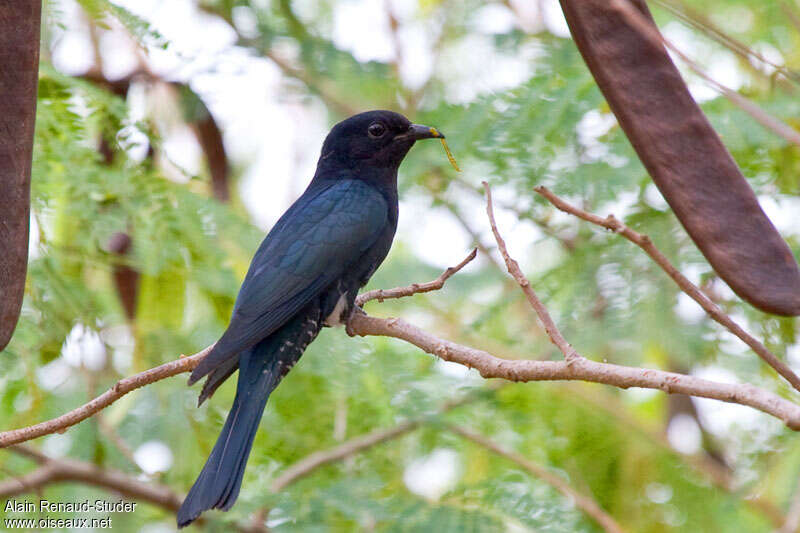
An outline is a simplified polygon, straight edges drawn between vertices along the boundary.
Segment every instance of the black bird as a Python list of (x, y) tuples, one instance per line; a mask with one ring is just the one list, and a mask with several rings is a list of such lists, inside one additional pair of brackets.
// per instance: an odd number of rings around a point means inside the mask
[(229, 510), (237, 499), (250, 450), (269, 395), (298, 360), (323, 327), (344, 324), (352, 313), (356, 296), (385, 258), (392, 244), (398, 221), (397, 173), (400, 164), (416, 140), (443, 137), (436, 129), (414, 124), (398, 113), (380, 110), (358, 114), (335, 125), (324, 142), (314, 177), (302, 196), (287, 210), (265, 238), (255, 255), (237, 298), (228, 328), (208, 355), (191, 374), (189, 385), (208, 375), (199, 398), (200, 405), (239, 367), (236, 397), (215, 447), (177, 514), (178, 527), (187, 526), (206, 510), (213, 508)]

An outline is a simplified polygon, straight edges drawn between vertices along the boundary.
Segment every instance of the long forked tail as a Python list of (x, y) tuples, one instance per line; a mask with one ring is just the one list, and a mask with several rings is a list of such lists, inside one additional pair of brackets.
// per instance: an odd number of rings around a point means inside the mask
[[(268, 397), (278, 384), (284, 374), (282, 366), (287, 363), (286, 358), (276, 357), (275, 340), (268, 338), (242, 354), (239, 360), (240, 370), (235, 400), (219, 437), (202, 471), (186, 497), (177, 514), (177, 523), (180, 528), (188, 525), (206, 510), (214, 508), (228, 510), (237, 499), (241, 485), (246, 464)], [(302, 354), (297, 353), (295, 360)]]
[[(202, 471), (186, 497), (177, 514), (178, 527), (183, 527), (194, 521), (203, 512), (210, 509), (229, 510), (237, 499), (251, 448), (269, 395), (298, 360), (319, 332), (321, 327), (318, 308), (313, 307), (298, 315), (280, 329), (248, 350), (242, 352), (238, 360), (239, 372), (236, 397), (221, 433)], [(224, 364), (213, 370), (211, 383), (207, 383), (201, 396), (201, 400), (209, 396), (235, 369), (235, 365)]]

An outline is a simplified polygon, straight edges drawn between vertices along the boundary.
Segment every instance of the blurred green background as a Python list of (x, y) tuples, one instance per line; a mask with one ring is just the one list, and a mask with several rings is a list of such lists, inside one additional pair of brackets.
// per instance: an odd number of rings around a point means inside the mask
[[(800, 367), (798, 320), (765, 315), (740, 302), (708, 266), (663, 201), (619, 128), (570, 39), (556, 2), (448, 0), (290, 0), (156, 1), (46, 0), (33, 172), (31, 257), (22, 318), (13, 341), (0, 357), (0, 430), (52, 418), (100, 393), (120, 378), (201, 349), (217, 339), (227, 323), (240, 281), (263, 234), (307, 184), (327, 128), (351, 112), (388, 107), (444, 131), (464, 173), (455, 174), (437, 143), (417, 146), (400, 169), (401, 225), (393, 250), (368, 287), (385, 288), (430, 280), (479, 245), (480, 257), (438, 292), (366, 306), (373, 315), (403, 317), (439, 336), (511, 358), (559, 359), (520, 293), (501, 270), (485, 217), (480, 180), (492, 183), (501, 230), (567, 339), (586, 357), (620, 364), (667, 369), (729, 382), (746, 381), (791, 398), (790, 388), (739, 341), (712, 322), (637, 247), (555, 211), (531, 191), (540, 184), (600, 215), (612, 213), (652, 239), (682, 271), (797, 371)], [(586, 532), (602, 530), (567, 498), (513, 462), (449, 431), (448, 424), (470, 428), (551, 471), (597, 503), (630, 532), (772, 531), (788, 511), (800, 473), (800, 437), (766, 415), (738, 405), (580, 383), (490, 384), (469, 370), (437, 360), (404, 343), (382, 338), (352, 339), (339, 329), (325, 330), (269, 400), (236, 507), (228, 514), (210, 513), (198, 528), (221, 532), (262, 519), (272, 531), (489, 531)], [(185, 493), (202, 467), (234, 396), (235, 379), (197, 410), (197, 392), (178, 376), (130, 394), (95, 417), (67, 431), (32, 442), (51, 456), (80, 459)], [(663, 32), (716, 78), (792, 125), (800, 126), (800, 87), (792, 70), (800, 67), (800, 7), (794, 0), (766, 2), (735, 0), (664, 0), (649, 3)], [(797, 257), (800, 253), (800, 153), (685, 71), (687, 82)], [(423, 421), (418, 428), (315, 471), (275, 494), (269, 486), (288, 466), (310, 454), (409, 419)], [(173, 531), (174, 516), (143, 502), (135, 513), (112, 515), (116, 531)], [(40, 495), (58, 501), (117, 497), (84, 484), (64, 483), (47, 486)], [(31, 461), (6, 451), (0, 453), (0, 483), (35, 469)], [(444, 413), (444, 404), (461, 397), (470, 401)]]

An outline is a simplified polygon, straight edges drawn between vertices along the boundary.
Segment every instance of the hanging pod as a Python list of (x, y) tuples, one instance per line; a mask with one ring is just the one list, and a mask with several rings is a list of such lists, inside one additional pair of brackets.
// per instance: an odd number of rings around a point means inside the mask
[(2, 2), (0, 6), (0, 96), (0, 351), (8, 344), (18, 321), (24, 290), (27, 267), (30, 207), (30, 179), (38, 77), (41, 11), (41, 0), (15, 0)]
[[(800, 315), (800, 271), (788, 246), (760, 207), (754, 193), (726, 148), (693, 98), (661, 42), (635, 25), (616, 2), (607, 0), (560, 0), (573, 38), (610, 107), (652, 178), (690, 236), (714, 269), (739, 296), (761, 310), (780, 315)], [(654, 30), (658, 31), (645, 2), (641, 0), (623, 0), (629, 3)]]

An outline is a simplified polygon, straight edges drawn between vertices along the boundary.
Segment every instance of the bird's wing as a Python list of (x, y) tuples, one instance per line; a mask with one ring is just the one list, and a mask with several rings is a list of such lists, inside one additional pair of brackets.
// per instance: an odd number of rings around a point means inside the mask
[(191, 374), (190, 383), (194, 383), (219, 365), (272, 333), (335, 280), (373, 245), (388, 223), (388, 204), (376, 189), (359, 180), (343, 180), (316, 191), (309, 191), (290, 208), (267, 236), (254, 257), (250, 269), (240, 290), (229, 326), (212, 351)]

